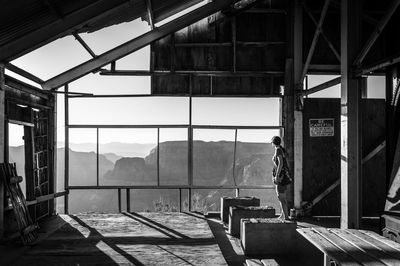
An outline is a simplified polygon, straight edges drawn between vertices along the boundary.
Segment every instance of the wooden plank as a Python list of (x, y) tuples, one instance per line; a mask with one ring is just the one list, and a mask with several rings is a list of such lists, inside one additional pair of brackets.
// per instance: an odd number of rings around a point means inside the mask
[(374, 149), (363, 158), (362, 161), (363, 164), (370, 160), (372, 158), (377, 154), (384, 148), (386, 147), (386, 140), (381, 143)]
[(319, 234), (314, 231), (313, 228), (303, 228), (301, 229), (297, 229), (298, 232), (309, 241), (316, 247), (324, 253), (326, 254), (334, 260), (341, 263), (340, 265), (361, 265), (351, 257), (340, 248), (336, 245), (327, 240), (326, 238)]
[(400, 265), (400, 261), (393, 257), (389, 255), (380, 249), (379, 249), (375, 246), (371, 245), (369, 242), (365, 241), (362, 239), (357, 237), (346, 230), (334, 229), (329, 229), (327, 230), (332, 232), (341, 238), (349, 242), (375, 259), (377, 262), (381, 262), (387, 265)]
[(370, 231), (364, 230), (358, 230), (361, 232), (366, 235), (376, 239), (382, 242), (387, 245), (391, 246), (396, 249), (400, 252), (400, 244), (384, 237)]
[[(343, 239), (330, 231), (326, 228), (315, 228), (311, 229), (313, 230), (330, 241), (333, 244), (338, 247), (350, 256), (356, 261), (361, 264), (367, 266), (371, 266), (386, 265), (381, 262), (377, 261), (369, 254), (362, 250), (358, 247)], [(332, 255), (328, 255), (335, 259)]]
[(393, 257), (397, 259), (398, 260), (400, 260), (400, 244), (398, 244), (398, 248), (396, 250), (395, 246), (397, 243), (393, 241), (390, 241), (394, 243), (389, 242), (390, 240), (383, 237), (385, 241), (381, 241), (379, 238), (382, 237), (373, 233), (372, 234), (373, 236), (374, 234), (377, 238), (371, 236), (362, 231), (353, 229), (348, 229), (347, 231), (357, 237), (365, 241)]
[(261, 261), (262, 260), (256, 259), (246, 259), (246, 265), (249, 266), (261, 266), (263, 265)]

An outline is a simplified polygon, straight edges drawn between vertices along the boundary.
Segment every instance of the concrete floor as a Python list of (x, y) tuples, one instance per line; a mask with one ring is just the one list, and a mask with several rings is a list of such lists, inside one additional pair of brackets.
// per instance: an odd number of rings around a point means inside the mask
[[(0, 265), (125, 265), (222, 265), (243, 266), (248, 258), (244, 254), (239, 239), (229, 235), (219, 218), (206, 218), (202, 215), (191, 213), (122, 213), (120, 214), (95, 214), (61, 215), (50, 218), (41, 227), (38, 240), (34, 245), (23, 247), (19, 244), (14, 242), (0, 244)], [(274, 260), (282, 266), (302, 265), (306, 266), (323, 265), (323, 254), (299, 235), (296, 251), (284, 256), (260, 257)], [(339, 227), (339, 218), (308, 218), (298, 221), (298, 227)], [(365, 229), (379, 231), (379, 220), (364, 220)]]

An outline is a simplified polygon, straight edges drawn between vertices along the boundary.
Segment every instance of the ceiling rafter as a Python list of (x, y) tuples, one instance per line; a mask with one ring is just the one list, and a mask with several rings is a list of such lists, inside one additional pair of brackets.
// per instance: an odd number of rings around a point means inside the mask
[(30, 73), (23, 69), (22, 69), (15, 65), (10, 63), (5, 64), (5, 66), (8, 70), (9, 70), (17, 74), (34, 82), (40, 84), (40, 85), (44, 83), (44, 80), (43, 80), (36, 76)]
[(86, 42), (80, 37), (78, 33), (74, 32), (76, 33), (73, 33), (73, 35), (75, 38), (89, 54), (94, 58), (96, 57), (96, 54), (94, 52)]
[(102, 0), (98, 0), (69, 14), (65, 15), (63, 20), (58, 19), (53, 22), (49, 23), (45, 26), (17, 38), (5, 44), (0, 47), (0, 62), (4, 62), (11, 61), (37, 48), (57, 39), (57, 38), (65, 36), (81, 28), (91, 21), (106, 17), (111, 14), (130, 7), (131, 3), (123, 0), (116, 1)]
[(149, 22), (149, 24), (152, 30), (155, 28), (154, 21), (154, 16), (152, 6), (151, 0), (145, 0), (148, 16)]
[(393, 0), (389, 6), (386, 13), (385, 14), (376, 26), (376, 27), (356, 58), (353, 63), (353, 65), (357, 66), (361, 64), (366, 56), (381, 33), (400, 4), (400, 0)]
[(46, 81), (42, 85), (43, 89), (49, 90), (50, 89), (56, 89), (87, 74), (96, 70), (110, 63), (136, 51), (165, 36), (181, 29), (197, 21), (213, 14), (227, 7), (235, 1), (231, 0), (217, 0), (209, 3), (168, 23), (163, 25), (121, 45), (102, 54), (62, 73)]

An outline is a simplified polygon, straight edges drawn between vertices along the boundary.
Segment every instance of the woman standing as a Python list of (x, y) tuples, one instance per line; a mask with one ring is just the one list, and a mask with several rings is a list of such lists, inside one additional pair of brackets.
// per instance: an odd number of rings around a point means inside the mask
[(281, 208), (281, 213), (278, 219), (286, 220), (289, 218), (288, 213), (288, 208), (287, 204), (286, 195), (287, 185), (291, 183), (291, 179), (288, 172), (288, 167), (286, 159), (286, 153), (285, 149), (281, 145), (281, 138), (278, 136), (274, 136), (271, 141), (272, 144), (275, 148), (275, 152), (272, 160), (274, 164), (273, 171), (273, 181), (276, 186), (276, 190), (278, 198)]

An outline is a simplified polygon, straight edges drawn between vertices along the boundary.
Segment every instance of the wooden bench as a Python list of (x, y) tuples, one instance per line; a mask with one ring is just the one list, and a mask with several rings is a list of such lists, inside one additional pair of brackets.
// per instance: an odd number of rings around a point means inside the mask
[(397, 243), (375, 233), (370, 231), (350, 229), (338, 229), (317, 227), (319, 228), (306, 228), (296, 229), (299, 233), (316, 247), (324, 253), (324, 266), (330, 266), (330, 260), (334, 261), (339, 265), (369, 265), (373, 266), (384, 265), (400, 265), (400, 244)]

